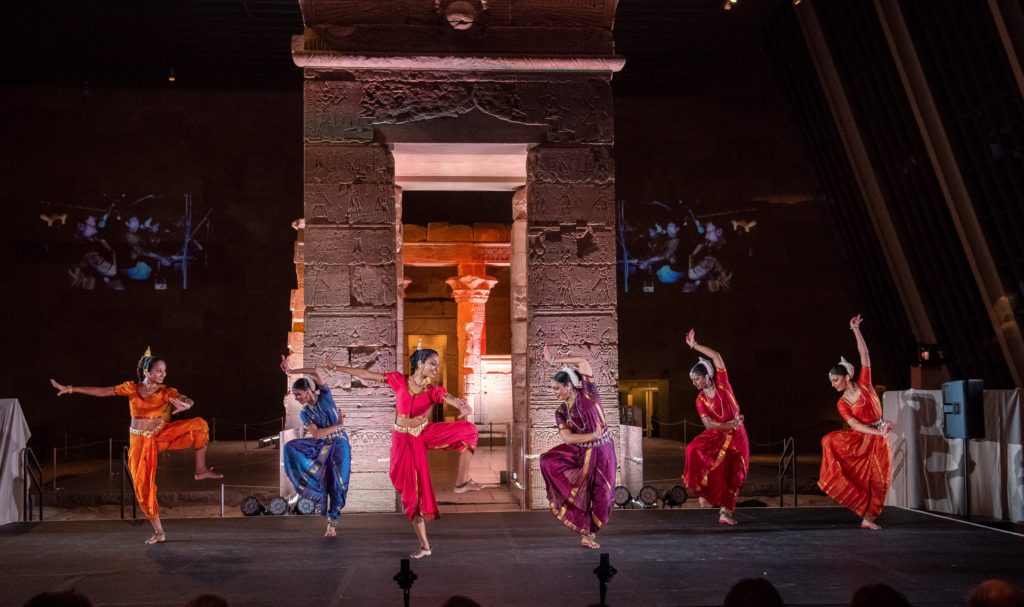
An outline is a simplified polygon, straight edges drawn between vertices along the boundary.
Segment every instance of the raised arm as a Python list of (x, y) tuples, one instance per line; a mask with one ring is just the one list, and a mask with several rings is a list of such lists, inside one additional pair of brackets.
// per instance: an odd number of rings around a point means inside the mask
[(285, 374), (303, 374), (311, 376), (318, 388), (324, 385), (325, 382), (320, 369), (316, 367), (306, 368), (290, 368), (287, 364), (287, 357), (282, 355), (280, 367)]
[(360, 368), (342, 366), (335, 364), (332, 358), (325, 356), (325, 362), (324, 367), (333, 372), (341, 372), (363, 380), (385, 383), (386, 379), (384, 374), (372, 372), (368, 370)]
[(856, 342), (860, 358), (860, 363), (862, 367), (869, 367), (871, 366), (868, 348), (860, 330), (860, 326), (863, 320), (861, 315), (857, 315), (850, 320), (850, 328), (854, 335)]
[(566, 356), (568, 357), (563, 357), (551, 359), (551, 363), (556, 365), (563, 364), (567, 364), (576, 365), (581, 373), (586, 376), (593, 376), (593, 371), (587, 359), (579, 356)]
[(49, 383), (58, 391), (58, 396), (77, 393), (97, 397), (107, 397), (116, 395), (114, 387), (77, 387), (70, 385), (65, 385), (61, 384), (52, 378)]
[(724, 369), (725, 365), (724, 360), (719, 352), (697, 342), (695, 336), (695, 330), (691, 329), (686, 335), (686, 342), (689, 347), (706, 356), (712, 361), (716, 369)]

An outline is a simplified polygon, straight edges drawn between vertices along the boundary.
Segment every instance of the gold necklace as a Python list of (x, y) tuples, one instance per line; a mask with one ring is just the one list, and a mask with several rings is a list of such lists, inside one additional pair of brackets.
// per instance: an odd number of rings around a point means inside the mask
[[(724, 414), (724, 402), (717, 388), (714, 392), (715, 401), (712, 401), (711, 398), (706, 392), (704, 393), (706, 401), (709, 403), (711, 411), (715, 413), (721, 418)], [(715, 402), (719, 405), (718, 409), (715, 408)]]

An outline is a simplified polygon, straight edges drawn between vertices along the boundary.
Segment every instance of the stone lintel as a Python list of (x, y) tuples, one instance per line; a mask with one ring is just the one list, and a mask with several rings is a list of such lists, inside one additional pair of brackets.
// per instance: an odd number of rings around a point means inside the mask
[(295, 36), (292, 43), (292, 55), (294, 63), (301, 68), (307, 69), (414, 72), (435, 71), (453, 72), (562, 73), (616, 73), (624, 67), (625, 59), (617, 55), (585, 57), (561, 57), (557, 56), (537, 57), (506, 55), (412, 55), (392, 54), (386, 55), (364, 54), (351, 54), (334, 51), (320, 51), (304, 50), (302, 36)]
[(505, 243), (441, 242), (404, 242), (403, 247), (403, 265), (426, 266), (438, 266), (457, 265), (461, 263), (476, 263), (506, 266), (511, 263), (511, 244)]

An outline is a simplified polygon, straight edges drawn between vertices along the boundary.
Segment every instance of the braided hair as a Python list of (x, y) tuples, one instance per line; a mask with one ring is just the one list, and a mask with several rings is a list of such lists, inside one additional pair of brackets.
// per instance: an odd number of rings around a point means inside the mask
[(159, 357), (148, 355), (144, 355), (138, 362), (136, 373), (139, 383), (145, 382), (146, 374), (156, 363), (165, 360)]

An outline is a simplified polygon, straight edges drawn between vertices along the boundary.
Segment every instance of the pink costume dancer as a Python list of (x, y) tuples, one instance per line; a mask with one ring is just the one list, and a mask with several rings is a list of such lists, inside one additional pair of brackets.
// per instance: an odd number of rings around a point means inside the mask
[(540, 456), (540, 467), (552, 512), (567, 527), (581, 535), (581, 545), (594, 549), (601, 547), (596, 540), (596, 534), (609, 520), (613, 507), (614, 484), (617, 466), (614, 445), (588, 361), (581, 357), (565, 357), (550, 362), (577, 364), (580, 371), (564, 365), (552, 378), (552, 390), (561, 403), (555, 414), (559, 432), (564, 444), (552, 448)]
[(430, 410), (437, 404), (447, 404), (458, 408), (463, 415), (470, 413), (470, 408), (464, 401), (448, 394), (445, 388), (432, 384), (438, 372), (439, 358), (436, 351), (429, 349), (419, 349), (410, 356), (410, 372), (408, 376), (398, 372), (379, 374), (362, 369), (343, 367), (328, 363), (327, 368), (333, 371), (341, 371), (362, 379), (386, 383), (396, 393), (396, 418), (392, 433), (389, 476), (396, 490), (400, 492), (404, 512), (412, 523), (421, 547), (409, 556), (414, 559), (429, 556), (432, 550), (427, 539), (424, 521), (436, 519), (440, 517), (432, 485), (426, 452), (431, 449), (456, 450), (461, 452), (455, 490), (457, 494), (482, 488), (468, 477), (469, 461), (477, 446), (478, 434), (475, 425), (468, 421), (434, 423), (429, 421)]

